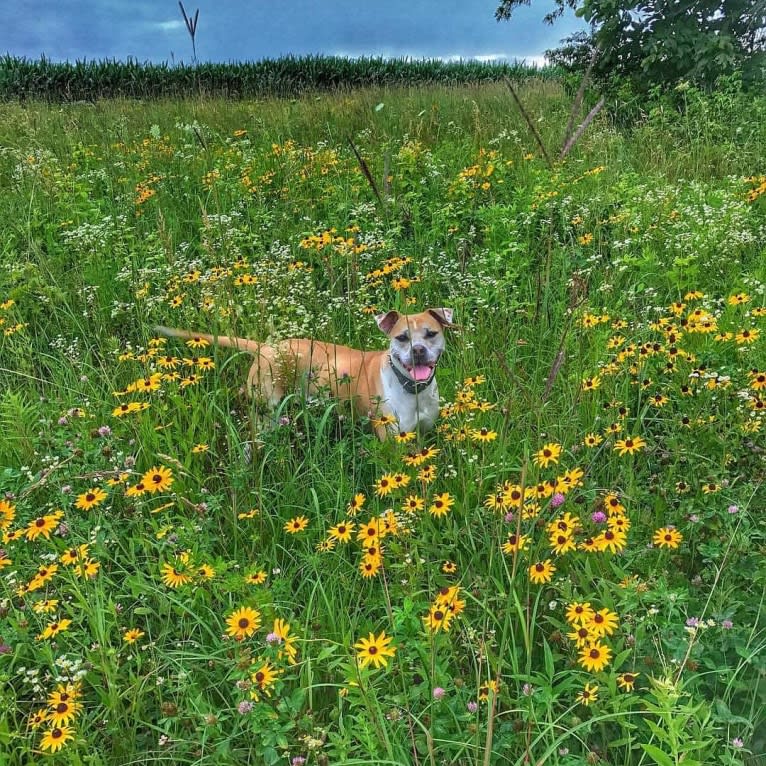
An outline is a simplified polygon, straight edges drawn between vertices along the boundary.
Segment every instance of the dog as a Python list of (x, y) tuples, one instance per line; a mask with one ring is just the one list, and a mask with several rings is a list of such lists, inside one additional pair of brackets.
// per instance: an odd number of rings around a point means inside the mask
[(445, 346), (444, 330), (452, 327), (453, 309), (437, 308), (407, 315), (394, 310), (375, 316), (376, 324), (389, 338), (388, 350), (364, 351), (340, 345), (304, 338), (287, 339), (271, 344), (236, 337), (207, 335), (161, 326), (155, 327), (155, 331), (166, 336), (190, 339), (197, 338), (252, 354), (255, 358), (247, 377), (247, 393), (252, 396), (260, 396), (273, 412), (284, 396), (302, 383), (306, 395), (326, 387), (336, 399), (352, 401), (358, 415), (372, 417), (376, 434), (381, 441), (395, 433), (417, 431), (424, 434), (433, 428), (439, 412), (439, 400), (435, 371)]

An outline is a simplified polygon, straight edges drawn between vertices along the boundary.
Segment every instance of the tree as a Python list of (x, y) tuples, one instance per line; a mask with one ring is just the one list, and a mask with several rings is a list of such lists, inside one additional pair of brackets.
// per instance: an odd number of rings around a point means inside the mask
[[(555, 7), (543, 20), (551, 25), (569, 8), (591, 24), (591, 33), (579, 33), (566, 38), (562, 47), (549, 53), (553, 61), (575, 70), (584, 70), (595, 48), (599, 51), (592, 73), (601, 80), (615, 76), (632, 80), (642, 89), (646, 86), (687, 80), (704, 87), (711, 87), (719, 76), (739, 70), (747, 80), (761, 79), (766, 62), (766, 0), (555, 0)], [(516, 8), (531, 4), (531, 0), (502, 0), (495, 14), (498, 21), (509, 19)]]

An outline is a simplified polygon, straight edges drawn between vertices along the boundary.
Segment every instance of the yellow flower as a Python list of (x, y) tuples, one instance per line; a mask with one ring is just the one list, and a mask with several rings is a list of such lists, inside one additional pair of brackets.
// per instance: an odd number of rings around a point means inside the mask
[(428, 513), (435, 517), (440, 517), (445, 515), (448, 513), (455, 501), (453, 497), (447, 492), (433, 496), (432, 504), (428, 508)]
[(284, 620), (278, 618), (274, 620), (272, 633), (277, 636), (280, 640), (282, 648), (278, 654), (278, 659), (287, 654), (288, 664), (296, 664), (297, 650), (295, 644), (298, 638), (290, 635), (290, 625)]
[(251, 698), (258, 700), (260, 694), (270, 697), (271, 688), (276, 681), (278, 674), (272, 666), (269, 661), (265, 661), (249, 676), (252, 684), (251, 693)]
[(529, 576), (531, 581), (536, 584), (540, 584), (547, 583), (551, 581), (556, 568), (552, 563), (550, 559), (547, 559), (543, 562), (538, 562), (529, 567)]
[(42, 640), (54, 637), (60, 633), (67, 630), (71, 624), (71, 619), (60, 619), (62, 620), (57, 620), (50, 623), (45, 627), (42, 633), (37, 636), (37, 640)]
[(329, 537), (340, 542), (345, 543), (350, 542), (355, 526), (354, 522), (343, 521), (328, 530)]
[(747, 328), (737, 332), (735, 336), (735, 341), (738, 345), (751, 344), (758, 340), (760, 332), (757, 328)]
[(51, 753), (54, 753), (61, 749), (68, 741), (74, 738), (74, 734), (72, 728), (67, 726), (55, 727), (46, 731), (44, 734), (40, 744), (43, 750), (50, 750)]
[(248, 607), (242, 607), (231, 614), (226, 620), (227, 626), (226, 633), (231, 636), (240, 641), (251, 635), (260, 627), (261, 621), (261, 614), (258, 610)]
[(653, 540), (654, 545), (661, 547), (666, 547), (672, 549), (677, 549), (683, 539), (683, 535), (675, 529), (670, 527), (664, 527), (657, 530), (654, 535)]
[(584, 378), (581, 383), (581, 387), (583, 391), (592, 391), (596, 389), (600, 386), (601, 382), (600, 376), (596, 376)]
[(597, 641), (595, 641), (581, 649), (578, 661), (585, 669), (591, 672), (598, 672), (604, 669), (609, 663), (611, 659), (611, 649), (606, 645)]
[(253, 585), (261, 585), (266, 581), (267, 577), (267, 573), (263, 570), (258, 570), (260, 571), (250, 573), (245, 576), (245, 583)]
[(192, 579), (190, 575), (185, 571), (176, 567), (170, 563), (164, 563), (161, 569), (162, 573), (162, 580), (165, 585), (174, 589), (190, 583)]
[(383, 497), (391, 493), (395, 487), (394, 476), (391, 474), (385, 474), (377, 480), (375, 487), (375, 492), (379, 497)]
[(84, 510), (88, 510), (100, 504), (107, 497), (107, 493), (102, 488), (93, 488), (78, 496), (75, 505), (78, 508)]
[(637, 677), (641, 674), (637, 673), (630, 673), (626, 672), (617, 676), (617, 683), (620, 688), (626, 691), (632, 691), (634, 687)]
[(366, 499), (365, 495), (361, 493), (357, 493), (352, 500), (348, 503), (347, 507), (347, 511), (351, 516), (355, 516), (364, 505)]
[(484, 427), (471, 431), (471, 438), (476, 442), (483, 442), (485, 443), (493, 441), (497, 438), (497, 432), (491, 430)]
[(519, 535), (512, 533), (507, 536), (506, 542), (502, 546), (502, 551), (508, 555), (515, 554), (516, 552), (525, 550), (528, 546), (530, 542), (528, 535)]
[(595, 611), (589, 621), (585, 624), (597, 638), (607, 635), (612, 635), (617, 628), (619, 620), (617, 614), (604, 607), (602, 610)]
[(550, 464), (558, 464), (561, 451), (561, 445), (554, 443), (548, 443), (541, 448), (533, 457), (533, 462), (539, 466), (545, 468)]
[(301, 515), (302, 516), (295, 517), (286, 522), (283, 527), (285, 531), (290, 534), (296, 534), (305, 530), (309, 524), (309, 520), (305, 516)]
[(603, 441), (603, 437), (601, 435), (594, 433), (588, 433), (584, 438), (583, 443), (584, 447), (593, 448), (597, 446)]
[(144, 636), (145, 632), (137, 628), (132, 628), (123, 633), (123, 640), (127, 643), (134, 643)]
[(388, 662), (388, 658), (394, 656), (397, 648), (391, 645), (392, 637), (386, 637), (384, 630), (377, 637), (371, 632), (367, 639), (363, 638), (353, 646), (358, 650), (357, 655), (357, 660), (363, 669), (371, 664), (375, 667), (386, 667)]
[(599, 688), (597, 684), (593, 686), (586, 684), (581, 692), (577, 694), (576, 700), (585, 706), (597, 701), (597, 693)]
[(430, 607), (428, 615), (422, 618), (426, 628), (431, 633), (435, 633), (440, 631), (449, 632), (451, 622), (454, 616), (450, 610), (441, 604), (435, 604)]
[(632, 454), (644, 448), (646, 443), (641, 436), (636, 436), (618, 440), (614, 444), (614, 450), (618, 451), (621, 456), (628, 454)]
[(154, 493), (166, 491), (172, 485), (174, 481), (171, 470), (164, 466), (158, 466), (150, 469), (143, 475), (140, 482), (148, 493)]

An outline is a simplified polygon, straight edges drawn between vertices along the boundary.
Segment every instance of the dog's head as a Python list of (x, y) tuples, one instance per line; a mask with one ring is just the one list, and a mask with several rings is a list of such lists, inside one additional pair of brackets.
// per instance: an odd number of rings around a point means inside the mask
[(431, 377), (444, 348), (444, 329), (452, 326), (453, 309), (448, 308), (438, 308), (415, 314), (402, 314), (396, 311), (391, 311), (376, 316), (376, 321), (379, 327), (390, 338), (390, 353), (392, 361), (414, 381), (425, 381)]

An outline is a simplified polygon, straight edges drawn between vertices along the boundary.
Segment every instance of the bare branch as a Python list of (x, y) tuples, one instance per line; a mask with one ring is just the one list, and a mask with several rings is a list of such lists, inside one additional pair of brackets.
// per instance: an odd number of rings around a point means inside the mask
[(551, 159), (541, 138), (531, 118), (525, 109), (514, 89), (509, 78), (505, 78), (505, 82), (534, 137), (549, 167), (552, 168), (553, 164)]

